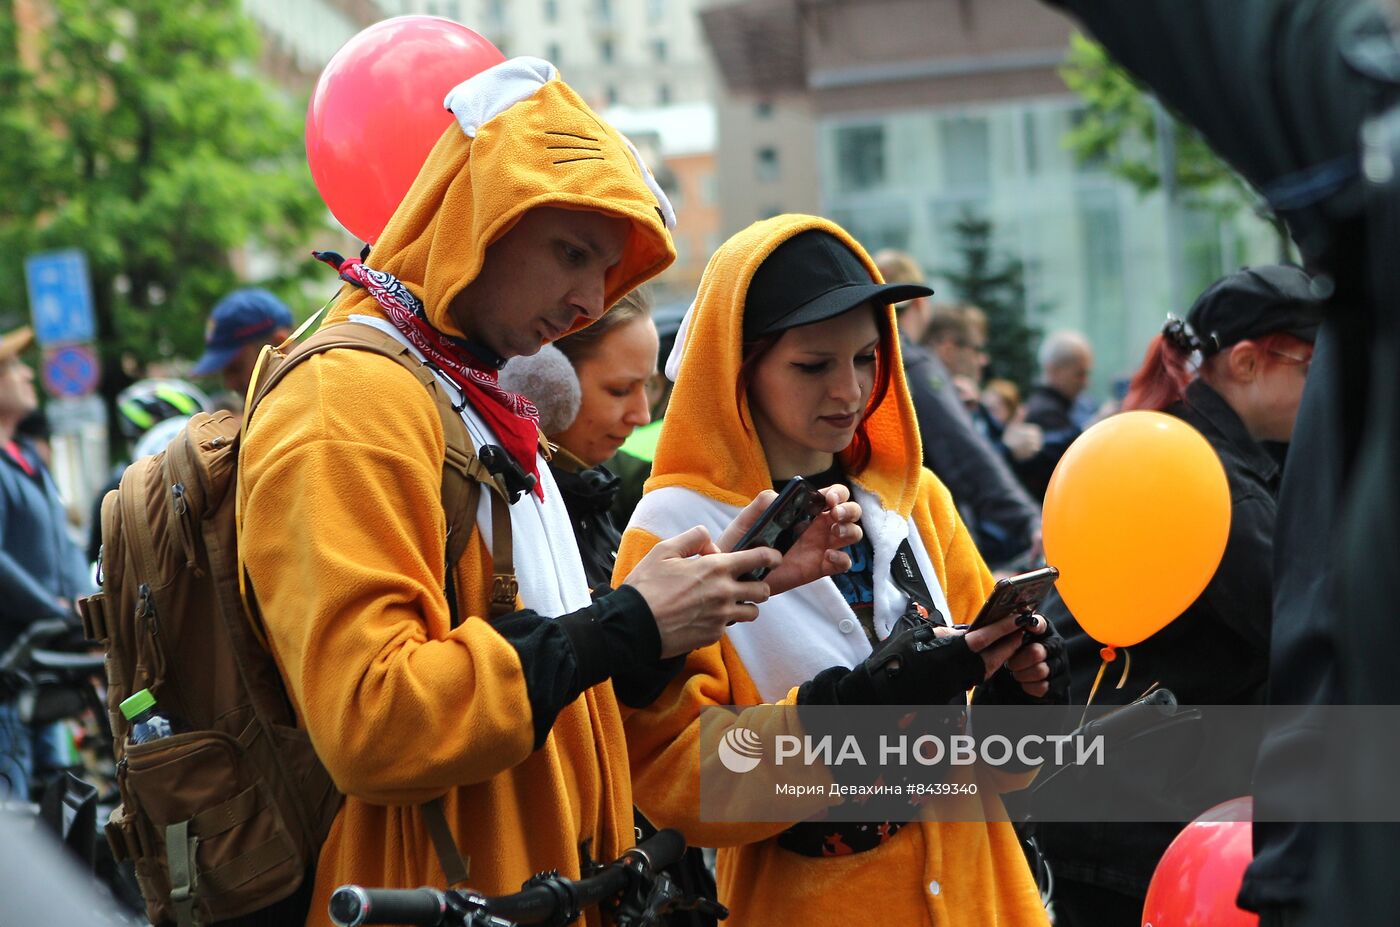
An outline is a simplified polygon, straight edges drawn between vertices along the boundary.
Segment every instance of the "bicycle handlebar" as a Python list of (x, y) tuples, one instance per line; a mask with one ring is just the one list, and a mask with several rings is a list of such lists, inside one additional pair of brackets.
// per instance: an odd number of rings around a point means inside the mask
[(583, 909), (597, 905), (624, 892), (633, 873), (648, 878), (681, 859), (686, 847), (683, 837), (676, 831), (666, 828), (626, 852), (618, 860), (592, 875), (573, 880), (551, 874), (533, 880), (522, 891), (506, 896), (487, 897), (468, 890), (447, 892), (427, 887), (415, 889), (375, 889), (355, 885), (343, 886), (334, 891), (329, 905), (331, 920), (341, 927), (358, 927), (370, 924), (441, 925), (457, 917), (473, 927), (503, 927), (570, 922)]

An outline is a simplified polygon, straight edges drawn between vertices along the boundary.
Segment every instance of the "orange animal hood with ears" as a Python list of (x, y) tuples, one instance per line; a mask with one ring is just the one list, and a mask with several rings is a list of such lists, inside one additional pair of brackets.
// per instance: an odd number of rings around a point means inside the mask
[[(605, 282), (607, 306), (675, 261), (675, 249), (667, 226), (675, 223), (670, 207), (627, 140), (595, 114), (546, 61), (517, 57), (484, 71), (452, 91), (446, 102), (457, 117), (434, 146), (416, 180), (386, 226), (367, 263), (398, 278), (423, 301), (429, 323), (449, 336), (463, 335), (447, 314), (454, 297), (480, 273), (487, 247), (510, 229), (529, 209), (544, 206), (594, 211), (626, 219), (632, 227), (620, 262), (608, 271)], [(362, 290), (353, 290), (340, 300), (324, 324), (334, 324), (353, 314), (382, 315), (374, 299)]]

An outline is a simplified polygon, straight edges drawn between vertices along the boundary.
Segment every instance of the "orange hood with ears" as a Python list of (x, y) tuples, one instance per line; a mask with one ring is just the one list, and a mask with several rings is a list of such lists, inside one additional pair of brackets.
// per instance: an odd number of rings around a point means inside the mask
[[(627, 140), (593, 112), (546, 61), (517, 57), (486, 70), (455, 88), (445, 101), (456, 117), (433, 148), (419, 174), (378, 240), (367, 263), (398, 278), (423, 301), (429, 323), (446, 335), (463, 336), (447, 312), (453, 300), (480, 272), (487, 248), (530, 209), (543, 206), (594, 211), (629, 220), (631, 228), (622, 258), (605, 277), (605, 299), (608, 306), (674, 262), (675, 250), (668, 227), (674, 225), (674, 212)], [(363, 290), (350, 290), (336, 305), (324, 324), (340, 322), (352, 314), (383, 315), (372, 297)]]
[[(742, 356), (742, 317), (748, 288), (755, 271), (778, 245), (803, 231), (823, 230), (838, 238), (860, 258), (874, 282), (884, 282), (866, 251), (838, 225), (822, 218), (802, 215), (783, 215), (755, 223), (727, 240), (709, 260), (676, 350), (681, 353), (676, 383), (667, 409), (647, 491), (680, 485), (730, 505), (744, 506), (760, 491), (772, 488), (769, 467), (752, 420), (746, 396), (735, 396)], [(890, 386), (881, 404), (866, 414), (866, 430), (873, 448), (868, 466), (850, 478), (877, 495), (885, 509), (909, 516), (918, 494), (922, 454), (915, 416), (904, 376), (897, 337), (889, 337), (893, 356), (881, 360), (890, 366)], [(882, 318), (890, 333), (896, 332), (895, 309), (890, 305)]]

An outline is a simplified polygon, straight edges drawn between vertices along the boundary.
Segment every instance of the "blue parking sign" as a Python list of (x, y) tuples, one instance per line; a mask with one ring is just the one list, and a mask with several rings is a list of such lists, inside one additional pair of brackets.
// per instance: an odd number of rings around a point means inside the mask
[(29, 255), (24, 261), (35, 337), (42, 344), (66, 342), (91, 341), (96, 335), (88, 270), (84, 253), (75, 249)]

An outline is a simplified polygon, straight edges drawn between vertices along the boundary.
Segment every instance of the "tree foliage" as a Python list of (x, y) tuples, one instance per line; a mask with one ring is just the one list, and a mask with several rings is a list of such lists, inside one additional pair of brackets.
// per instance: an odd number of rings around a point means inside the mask
[[(1085, 105), (1084, 115), (1067, 135), (1067, 144), (1081, 162), (1103, 164), (1110, 172), (1132, 184), (1143, 195), (1162, 188), (1162, 166), (1157, 147), (1159, 124), (1155, 101), (1096, 43), (1077, 33), (1071, 37), (1070, 53), (1059, 71), (1067, 86), (1081, 97)], [(1240, 177), (1218, 158), (1197, 131), (1173, 117), (1169, 117), (1176, 153), (1176, 188), (1202, 205), (1212, 205), (1228, 213), (1254, 201), (1254, 194)]]
[(1028, 390), (1036, 374), (1035, 346), (1041, 332), (1030, 322), (1022, 261), (1013, 257), (997, 254), (993, 247), (994, 226), (991, 220), (964, 210), (952, 226), (962, 266), (939, 272), (951, 285), (959, 298), (982, 309), (987, 316), (989, 365), (988, 376), (1010, 379), (1024, 391)]
[[(232, 256), (238, 250), (277, 255), (291, 254), (325, 218), (303, 157), (301, 107), (256, 77), (259, 39), (237, 0), (54, 0), (24, 4), (43, 18), (39, 24), (18, 24), (15, 0), (0, 0), (0, 190), (0, 267), (11, 280), (22, 279), (22, 261), (29, 252), (78, 247), (88, 258), (103, 363), (104, 391), (109, 397), (153, 361), (198, 354), (208, 307), (238, 283)], [(261, 284), (287, 292), (310, 266), (291, 262)], [(13, 286), (8, 312), (23, 312), (21, 289)]]

